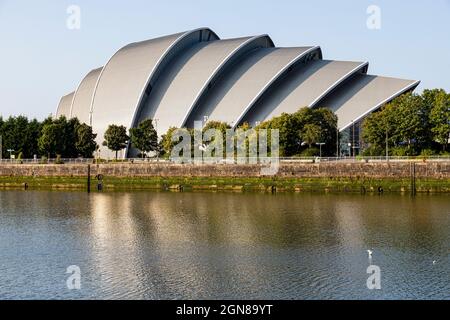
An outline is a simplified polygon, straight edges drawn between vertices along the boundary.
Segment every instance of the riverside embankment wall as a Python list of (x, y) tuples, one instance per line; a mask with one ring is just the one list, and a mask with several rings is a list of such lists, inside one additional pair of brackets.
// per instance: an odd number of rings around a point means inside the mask
[[(440, 179), (450, 179), (450, 162), (393, 162), (375, 162), (371, 163), (359, 162), (347, 163), (343, 162), (321, 163), (281, 163), (274, 177), (281, 178), (373, 178), (381, 179), (386, 178), (410, 178), (415, 171), (415, 178)], [(91, 164), (90, 169), (91, 176), (102, 175), (106, 177), (202, 177), (228, 177), (232, 178), (241, 177), (262, 177), (261, 165), (202, 164), (204, 165), (161, 163), (133, 163)], [(80, 177), (87, 176), (88, 170), (88, 164), (41, 165), (37, 164), (0, 164), (0, 176), (7, 177)]]

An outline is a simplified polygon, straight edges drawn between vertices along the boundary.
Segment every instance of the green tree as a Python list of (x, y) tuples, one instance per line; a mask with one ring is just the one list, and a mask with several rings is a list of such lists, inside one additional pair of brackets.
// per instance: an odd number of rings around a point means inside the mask
[[(215, 121), (208, 121), (202, 130), (203, 138), (204, 139), (205, 139), (205, 135), (204, 137), (205, 132), (211, 129), (219, 130), (221, 134), (222, 138), (222, 145), (221, 147), (223, 151), (222, 157), (226, 156), (226, 134), (227, 130), (231, 129), (231, 126), (225, 122)], [(214, 137), (209, 142), (205, 142), (209, 145), (219, 147), (216, 142)], [(211, 154), (212, 156), (216, 156), (216, 149), (213, 149)], [(196, 146), (197, 148), (200, 146)]]
[(39, 155), (39, 151), (38, 140), (41, 134), (42, 127), (42, 123), (35, 119), (34, 119), (30, 121), (29, 120), (26, 136), (26, 145), (25, 149), (23, 153), (24, 158), (33, 158), (35, 154), (36, 156)]
[(115, 152), (115, 158), (117, 161), (118, 152), (126, 147), (129, 140), (129, 137), (126, 132), (126, 127), (124, 126), (113, 125), (109, 125), (104, 135), (104, 140), (103, 145), (107, 147), (111, 150)]
[(300, 129), (300, 124), (297, 118), (291, 114), (283, 113), (282, 115), (273, 118), (260, 124), (256, 129), (265, 129), (269, 130), (268, 133), (272, 129), (279, 129), (279, 149), (280, 156), (291, 156), (297, 154), (299, 151), (301, 142), (299, 138), (298, 133)]
[(7, 119), (0, 118), (0, 136), (2, 136), (3, 151), (2, 154), (3, 157), (9, 157), (9, 153), (5, 151), (8, 149), (14, 149), (16, 154), (22, 153), (23, 158), (29, 158), (36, 154), (39, 152), (37, 142), (40, 135), (41, 127), (41, 123), (35, 119), (29, 121), (25, 116), (18, 116), (16, 117), (10, 117)]
[(409, 155), (418, 154), (423, 146), (428, 141), (427, 136), (428, 132), (426, 132), (423, 120), (427, 112), (422, 99), (418, 94), (407, 93), (395, 99), (392, 103), (394, 107), (392, 116), (396, 117), (398, 120), (394, 121), (397, 123), (396, 134), (400, 141), (407, 145)]
[(447, 94), (443, 89), (439, 90), (424, 92), (424, 95), (432, 96), (432, 108), (430, 114), (430, 121), (432, 125), (432, 131), (434, 140), (442, 146), (442, 150), (446, 151), (448, 146), (448, 142), (450, 137), (450, 94)]
[(28, 119), (22, 115), (17, 117), (10, 117), (4, 121), (2, 126), (3, 130), (2, 136), (2, 140), (4, 151), (8, 154), (5, 156), (9, 157), (9, 152), (7, 152), (8, 148), (14, 150), (14, 155), (25, 151), (27, 143), (26, 139), (27, 135), (28, 125)]
[(371, 114), (363, 120), (362, 129), (362, 140), (370, 146), (364, 151), (364, 155), (375, 156), (381, 156), (385, 154), (386, 144), (386, 138), (388, 143), (388, 148), (391, 149), (395, 146), (395, 142), (398, 140), (396, 131), (397, 125), (395, 121), (399, 121), (393, 115), (394, 105), (386, 105), (379, 111)]
[(129, 130), (130, 134), (130, 138), (132, 145), (136, 148), (141, 151), (142, 158), (145, 154), (145, 153), (153, 151), (158, 151), (158, 138), (157, 133), (154, 127), (151, 119), (147, 119), (142, 121), (137, 128), (132, 128)]
[(92, 127), (84, 123), (77, 126), (76, 130), (77, 138), (75, 145), (77, 151), (82, 157), (87, 158), (92, 158), (94, 152), (98, 146), (95, 140), (97, 134), (93, 134)]
[(49, 157), (51, 157), (59, 155), (64, 158), (73, 158), (78, 156), (78, 152), (76, 146), (77, 136), (76, 129), (80, 124), (77, 118), (73, 118), (68, 120), (63, 116), (57, 119), (46, 119), (42, 127), (41, 133), (38, 139), (38, 147), (41, 152)]
[(291, 156), (301, 154), (305, 149), (302, 145), (303, 139), (302, 135), (303, 129), (307, 124), (315, 125), (320, 128), (320, 135), (317, 140), (325, 144), (323, 148), (323, 154), (328, 156), (335, 154), (337, 139), (337, 116), (330, 110), (326, 108), (313, 108), (305, 107), (292, 114), (283, 113), (283, 114), (268, 121), (262, 123), (257, 127), (264, 129), (279, 129), (279, 134), (280, 156)]
[(225, 134), (226, 132), (226, 130), (231, 129), (231, 126), (225, 122), (215, 121), (208, 121), (204, 127), (203, 128), (203, 132), (204, 132), (210, 129), (217, 129), (221, 131), (221, 132)]
[(321, 128), (317, 125), (313, 123), (309, 123), (304, 126), (301, 130), (300, 136), (304, 143), (305, 143), (311, 148), (313, 144), (320, 142), (321, 134)]
[(166, 133), (162, 135), (160, 145), (160, 149), (164, 156), (165, 156), (169, 157), (176, 143), (172, 141), (172, 137), (175, 131), (179, 129), (180, 128), (174, 127), (170, 127)]
[(57, 154), (61, 154), (64, 148), (63, 145), (61, 128), (60, 124), (51, 123), (44, 125), (41, 132), (41, 136), (39, 137), (38, 144), (40, 151), (45, 154), (50, 158)]
[(2, 140), (2, 142), (0, 152), (0, 158), (4, 159), (2, 158), (4, 158), (3, 148), (4, 150), (3, 144), (4, 128), (3, 129), (4, 123), (4, 121), (2, 116), (0, 116), (0, 136)]
[(316, 125), (320, 128), (320, 136), (316, 142), (325, 143), (322, 148), (322, 153), (327, 156), (335, 155), (336, 151), (337, 138), (338, 130), (337, 126), (338, 120), (337, 116), (328, 108), (317, 108), (313, 109), (309, 108), (304, 108), (299, 110), (300, 111), (296, 113), (300, 115), (303, 113), (305, 115), (305, 119), (300, 122), (300, 126), (304, 126), (309, 123)]
[(387, 138), (390, 153), (410, 155), (418, 155), (422, 149), (430, 146), (431, 142), (431, 130), (429, 118), (430, 112), (430, 108), (422, 97), (416, 94), (408, 93), (398, 97), (391, 102), (383, 107), (380, 111), (373, 113), (364, 120), (362, 128), (362, 136), (364, 141), (369, 144), (369, 153), (377, 152), (382, 156), (385, 152)]

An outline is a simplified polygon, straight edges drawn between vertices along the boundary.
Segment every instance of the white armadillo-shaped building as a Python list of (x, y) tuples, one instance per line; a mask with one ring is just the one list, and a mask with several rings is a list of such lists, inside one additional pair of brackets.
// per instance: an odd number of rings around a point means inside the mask
[[(144, 119), (151, 118), (155, 120), (159, 136), (172, 127), (193, 127), (195, 121), (215, 120), (229, 123), (234, 128), (245, 122), (253, 125), (284, 113), (292, 113), (303, 107), (328, 107), (337, 114), (339, 131), (344, 131), (394, 98), (417, 87), (419, 81), (390, 78), (367, 74), (368, 62), (338, 61), (324, 60), (319, 46), (284, 48), (275, 47), (269, 35), (263, 35), (221, 40), (209, 27), (194, 30), (127, 45), (114, 54), (104, 66), (88, 73), (75, 90), (61, 99), (55, 116), (77, 117), (80, 121), (91, 125), (97, 136), (98, 144), (102, 145), (104, 133), (110, 124), (123, 125), (129, 128), (135, 127)], [(105, 147), (101, 147), (101, 155), (106, 158), (112, 155)], [(124, 157), (132, 151), (126, 150)]]

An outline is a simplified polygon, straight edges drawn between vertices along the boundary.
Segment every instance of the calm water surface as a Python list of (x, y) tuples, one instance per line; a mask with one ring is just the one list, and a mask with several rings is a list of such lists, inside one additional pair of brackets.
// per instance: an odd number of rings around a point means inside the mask
[[(413, 299), (450, 298), (450, 196), (386, 196), (283, 194), (276, 195), (216, 193), (153, 193), (145, 192), (90, 194), (71, 192), (46, 192), (0, 191), (0, 299), (7, 299), (104, 299)], [(81, 268), (81, 290), (67, 290), (65, 268), (75, 264)], [(367, 290), (367, 267), (371, 264), (381, 267), (381, 290)], [(368, 260), (367, 249), (374, 250), (372, 261)]]

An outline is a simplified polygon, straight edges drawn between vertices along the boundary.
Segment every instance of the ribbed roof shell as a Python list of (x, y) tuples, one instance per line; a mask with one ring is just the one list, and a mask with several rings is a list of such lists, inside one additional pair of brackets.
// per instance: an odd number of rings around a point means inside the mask
[[(344, 130), (394, 98), (417, 87), (419, 81), (367, 75), (368, 62), (323, 60), (320, 46), (309, 46), (278, 49), (268, 35), (263, 35), (221, 40), (210, 28), (200, 28), (194, 30), (129, 44), (116, 52), (103, 67), (90, 71), (74, 92), (61, 98), (55, 116), (77, 117), (82, 122), (91, 124), (97, 136), (97, 142), (102, 145), (104, 133), (109, 125), (113, 124), (134, 127), (141, 121), (148, 118), (153, 118), (160, 136), (170, 127), (192, 127), (195, 121), (214, 120), (226, 122), (235, 127), (246, 121), (253, 125), (284, 113), (293, 113), (303, 106), (316, 107), (328, 107), (338, 115), (339, 129)], [(110, 157), (114, 154), (101, 146), (101, 156)], [(135, 153), (127, 148), (125, 155)]]

